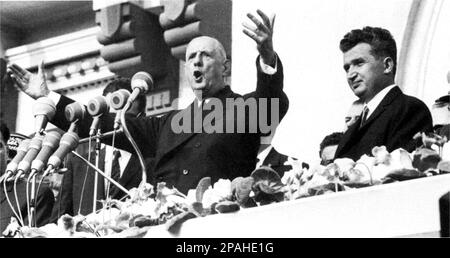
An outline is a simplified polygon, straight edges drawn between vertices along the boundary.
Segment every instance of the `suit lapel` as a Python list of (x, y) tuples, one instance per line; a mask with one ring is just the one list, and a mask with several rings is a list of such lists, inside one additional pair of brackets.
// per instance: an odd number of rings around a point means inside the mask
[(359, 126), (361, 122), (361, 115), (355, 122), (354, 124), (350, 126), (346, 132), (344, 133), (343, 137), (340, 142), (336, 151), (335, 157), (336, 157), (340, 156), (341, 152), (343, 152), (352, 142), (356, 137), (356, 133), (358, 132)]
[(402, 92), (398, 87), (393, 87), (395, 88), (391, 89), (365, 123), (359, 129), (361, 122), (361, 115), (357, 120), (348, 130), (344, 135), (340, 142), (340, 143), (336, 152), (336, 157), (340, 156), (342, 152), (344, 152), (347, 148), (349, 146), (353, 145), (353, 142), (360, 140), (357, 136), (358, 133), (361, 132), (367, 128), (385, 111), (387, 106), (391, 104)]
[(368, 119), (362, 126), (360, 130), (363, 130), (376, 120), (376, 118), (382, 114), (385, 110), (387, 106), (391, 104), (401, 93), (401, 90), (396, 86), (388, 92), (384, 98), (372, 114)]

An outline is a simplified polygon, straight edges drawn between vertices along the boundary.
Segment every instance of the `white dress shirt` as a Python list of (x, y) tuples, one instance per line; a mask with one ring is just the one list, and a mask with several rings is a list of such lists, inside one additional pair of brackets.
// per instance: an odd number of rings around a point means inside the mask
[(262, 151), (257, 155), (258, 161), (256, 165), (256, 168), (258, 168), (263, 165), (264, 160), (266, 159), (269, 153), (273, 147), (271, 144), (270, 146), (269, 146)]

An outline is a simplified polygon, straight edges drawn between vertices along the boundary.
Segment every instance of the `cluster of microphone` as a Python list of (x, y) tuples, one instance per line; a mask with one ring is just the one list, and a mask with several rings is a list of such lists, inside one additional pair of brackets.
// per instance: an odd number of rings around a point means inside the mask
[(22, 141), (18, 147), (16, 156), (10, 162), (7, 166), (3, 180), (15, 180), (27, 174), (31, 177), (44, 170), (44, 176), (60, 167), (65, 156), (76, 149), (80, 141), (77, 131), (78, 123), (84, 119), (87, 112), (93, 119), (89, 133), (90, 136), (94, 136), (98, 131), (99, 126), (102, 115), (109, 113), (110, 107), (117, 110), (114, 126), (114, 130), (120, 129), (120, 113), (126, 104), (131, 103), (136, 99), (139, 94), (147, 92), (149, 87), (153, 87), (153, 79), (147, 72), (139, 72), (132, 77), (131, 84), (132, 94), (125, 90), (118, 90), (111, 95), (109, 105), (106, 98), (102, 96), (95, 97), (88, 102), (86, 106), (76, 102), (66, 106), (65, 113), (66, 120), (72, 124), (67, 132), (62, 135), (54, 130), (45, 134), (45, 129), (48, 122), (52, 120), (56, 112), (56, 106), (51, 99), (44, 97), (37, 99), (33, 107), (33, 112), (36, 124), (36, 131), (35, 135), (31, 140), (27, 139)]

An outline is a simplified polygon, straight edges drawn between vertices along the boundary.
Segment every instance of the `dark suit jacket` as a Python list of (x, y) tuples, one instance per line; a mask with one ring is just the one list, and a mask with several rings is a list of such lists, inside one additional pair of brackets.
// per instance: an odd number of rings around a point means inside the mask
[[(47, 184), (43, 183), (40, 188), (36, 200), (36, 220), (38, 227), (43, 226), (49, 223), (54, 203), (55, 202), (53, 193)], [(10, 218), (15, 216), (8, 203), (6, 198), (2, 184), (0, 187), (0, 203), (1, 207), (0, 216), (0, 233), (4, 231), (10, 222)], [(26, 181), (20, 181), (17, 186), (18, 202), (20, 205), (20, 210), (25, 224), (28, 225), (27, 209), (26, 194)], [(15, 211), (17, 212), (17, 207), (16, 200), (14, 196), (13, 184), (9, 183), (7, 186), (7, 192)]]
[(365, 123), (360, 129), (361, 117), (348, 129), (341, 140), (336, 152), (335, 158), (340, 158), (347, 157), (357, 161), (363, 154), (370, 154), (373, 147), (385, 145), (388, 151), (392, 151), (398, 148), (402, 148), (410, 152), (414, 150), (416, 146), (415, 141), (411, 139), (418, 132), (428, 132), (432, 130), (432, 120), (430, 112), (425, 104), (418, 99), (404, 94), (398, 87), (393, 87), (388, 93)]
[[(162, 117), (151, 117), (131, 119), (127, 119), (128, 128), (139, 147), (145, 157), (154, 157), (154, 172), (148, 177), (148, 181), (155, 186), (157, 182), (165, 182), (170, 186), (174, 186), (183, 193), (195, 188), (201, 178), (209, 176), (213, 182), (221, 178), (230, 179), (240, 176), (248, 176), (255, 168), (257, 152), (260, 144), (261, 132), (251, 133), (222, 133), (188, 132), (174, 133), (171, 123), (174, 116), (186, 114), (192, 118), (191, 110), (195, 109), (196, 103), (185, 109), (173, 111)], [(244, 96), (235, 93), (228, 87), (224, 88), (215, 97), (224, 103), (227, 98), (241, 98), (248, 99), (252, 97), (257, 98), (279, 98), (279, 112), (280, 120), (288, 110), (288, 100), (283, 91), (283, 68), (279, 58), (277, 73), (273, 75), (264, 74), (260, 69), (259, 60), (257, 60), (257, 90)], [(57, 112), (52, 122), (63, 130), (67, 130), (69, 126), (64, 120), (64, 107), (73, 101), (63, 96), (57, 105)], [(102, 116), (101, 124), (103, 132), (112, 131), (114, 116)], [(127, 139), (122, 136), (116, 138), (116, 146), (127, 151), (134, 152)], [(87, 137), (91, 118), (87, 118), (80, 125), (79, 135), (83, 137)], [(245, 123), (248, 127), (249, 118), (247, 114)], [(234, 122), (239, 122), (235, 111)], [(228, 123), (228, 119), (224, 119), (224, 126)]]
[[(95, 171), (89, 167), (89, 170), (86, 170), (86, 165), (83, 161), (71, 154), (66, 158), (65, 166), (68, 170), (63, 177), (61, 189), (53, 210), (52, 218), (52, 222), (56, 222), (59, 217), (65, 214), (77, 215), (80, 205), (80, 199), (82, 198), (80, 214), (85, 215), (92, 213), (95, 176)], [(129, 190), (134, 187), (138, 187), (142, 177), (140, 164), (138, 158), (134, 155), (132, 155), (123, 173), (118, 182), (125, 188)], [(97, 186), (97, 200), (106, 200), (104, 178), (99, 174)], [(99, 167), (104, 172), (105, 164), (105, 149), (100, 150)], [(115, 191), (109, 196), (114, 199), (120, 199), (126, 194), (118, 188), (115, 188)], [(86, 154), (82, 156), (87, 158), (88, 154), (88, 146), (81, 146), (85, 148), (79, 152)], [(95, 165), (95, 160), (92, 153), (91, 163)], [(86, 184), (83, 192), (83, 184), (86, 176)], [(98, 209), (103, 206), (98, 201), (97, 206)]]

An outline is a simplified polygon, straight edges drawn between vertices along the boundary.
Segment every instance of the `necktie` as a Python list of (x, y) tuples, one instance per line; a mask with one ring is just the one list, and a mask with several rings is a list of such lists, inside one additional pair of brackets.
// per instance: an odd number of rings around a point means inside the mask
[[(121, 157), (120, 151), (116, 150), (113, 153), (113, 157), (111, 169), (111, 178), (117, 182), (119, 181), (120, 177), (120, 166), (119, 161), (120, 155)], [(117, 187), (113, 184), (111, 182), (109, 190), (109, 195), (112, 195)]]
[(369, 110), (370, 109), (366, 106), (364, 106), (361, 117), (361, 120), (360, 129), (362, 126), (366, 121), (368, 116)]

